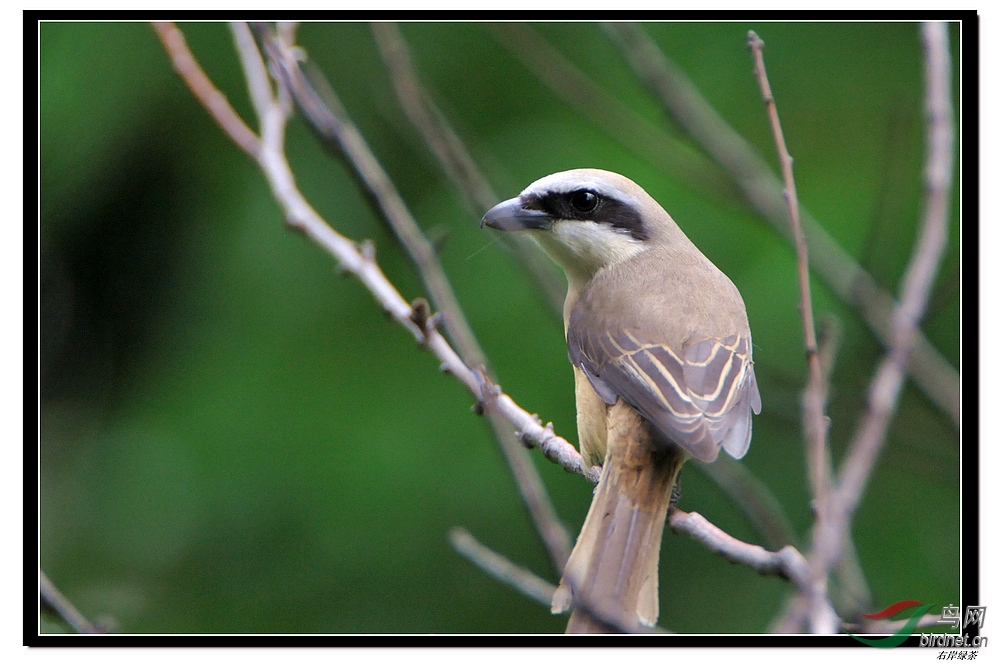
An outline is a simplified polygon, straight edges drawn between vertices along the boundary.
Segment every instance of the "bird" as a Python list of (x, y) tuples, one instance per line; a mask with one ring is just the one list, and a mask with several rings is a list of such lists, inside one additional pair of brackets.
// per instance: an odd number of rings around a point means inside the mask
[(659, 613), (659, 563), (662, 532), (680, 469), (689, 457), (712, 463), (721, 449), (738, 460), (748, 452), (752, 427), (751, 412), (760, 413), (761, 401), (753, 368), (751, 335), (745, 304), (737, 287), (688, 238), (662, 206), (633, 181), (616, 173), (598, 169), (576, 169), (553, 174), (535, 181), (514, 198), (499, 203), (485, 214), (482, 224), (496, 230), (529, 234), (566, 274), (568, 286), (562, 314), (568, 353), (574, 371), (579, 445), (584, 464), (603, 466), (587, 517), (566, 564), (551, 606), (553, 614), (572, 610), (566, 633), (607, 633), (656, 624)]

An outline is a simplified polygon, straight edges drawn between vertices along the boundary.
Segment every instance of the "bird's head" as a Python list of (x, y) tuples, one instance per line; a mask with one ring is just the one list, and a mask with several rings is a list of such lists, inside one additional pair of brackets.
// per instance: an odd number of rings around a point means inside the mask
[(686, 238), (664, 209), (634, 182), (616, 173), (595, 169), (578, 169), (549, 175), (532, 183), (516, 197), (500, 203), (487, 212), (483, 219), (485, 226), (505, 231), (527, 231), (556, 263), (562, 267), (571, 283), (585, 283), (603, 268), (617, 264), (655, 245)]

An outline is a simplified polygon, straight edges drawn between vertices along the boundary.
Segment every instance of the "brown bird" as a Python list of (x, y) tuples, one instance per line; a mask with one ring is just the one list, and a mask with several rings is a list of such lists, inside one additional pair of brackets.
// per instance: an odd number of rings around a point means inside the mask
[(614, 629), (587, 614), (585, 609), (630, 623), (654, 626), (658, 617), (658, 567), (661, 536), (675, 481), (684, 461), (690, 456), (710, 463), (721, 448), (738, 460), (749, 450), (752, 411), (759, 414), (761, 404), (753, 369), (751, 338), (745, 306), (736, 286), (694, 246), (664, 209), (634, 182), (618, 174), (594, 169), (580, 169), (553, 174), (531, 184), (517, 197), (499, 204), (486, 213), (483, 224), (499, 230), (528, 232), (567, 274), (568, 289), (563, 312), (569, 356), (574, 367), (579, 447), (587, 465), (604, 465), (586, 521), (568, 561), (551, 608), (555, 614), (574, 607), (566, 633), (608, 632)]

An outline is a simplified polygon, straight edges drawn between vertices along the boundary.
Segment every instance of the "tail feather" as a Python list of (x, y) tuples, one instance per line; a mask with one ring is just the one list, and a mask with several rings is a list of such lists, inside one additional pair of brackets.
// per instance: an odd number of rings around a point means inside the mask
[[(655, 625), (658, 615), (658, 571), (660, 542), (673, 485), (684, 459), (683, 451), (666, 441), (654, 427), (625, 402), (619, 401), (609, 412), (608, 452), (599, 484), (582, 530), (565, 568), (562, 581), (553, 599), (552, 611), (556, 613), (582, 605), (629, 624)], [(613, 628), (593, 620), (578, 608), (572, 615), (567, 629), (568, 633), (608, 631)]]

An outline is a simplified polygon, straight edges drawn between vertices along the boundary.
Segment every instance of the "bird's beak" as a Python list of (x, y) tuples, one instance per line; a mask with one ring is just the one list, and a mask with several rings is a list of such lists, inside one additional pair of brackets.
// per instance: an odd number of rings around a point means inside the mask
[(523, 208), (520, 198), (516, 197), (498, 204), (488, 211), (483, 218), (481, 225), (504, 231), (536, 230), (547, 229), (551, 226), (552, 220), (550, 215), (542, 211)]

